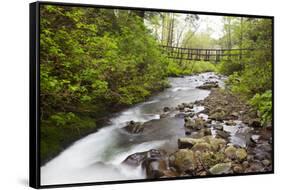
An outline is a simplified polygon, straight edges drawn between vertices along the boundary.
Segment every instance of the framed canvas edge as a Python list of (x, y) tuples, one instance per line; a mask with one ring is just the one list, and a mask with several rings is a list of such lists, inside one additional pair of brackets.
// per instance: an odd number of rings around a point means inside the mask
[[(142, 182), (154, 182), (175, 180), (198, 179), (224, 177), (234, 177), (254, 175), (274, 174), (275, 168), (274, 166), (275, 162), (274, 156), (275, 150), (274, 143), (275, 145), (274, 134), (274, 115), (275, 111), (274, 100), (274, 31), (274, 16), (245, 14), (229, 13), (214, 12), (196, 11), (169, 9), (148, 8), (120, 6), (73, 3), (55, 2), (41, 1), (37, 1), (29, 4), (29, 57), (29, 110), (29, 186), (38, 189), (50, 188), (65, 187), (87, 186), (94, 185), (101, 185), (118, 184)], [(177, 177), (170, 178), (150, 179), (121, 180), (119, 181), (89, 182), (65, 184), (41, 185), (40, 180), (40, 103), (40, 5), (50, 5), (65, 6), (82, 7), (103, 8), (108, 9), (139, 10), (159, 12), (168, 12), (190, 14), (196, 14), (216, 16), (226, 16), (243, 17), (262, 18), (271, 19), (272, 23), (272, 111), (273, 109), (272, 118), (272, 170), (265, 172), (254, 172), (239, 174), (228, 174), (208, 176)]]
[(29, 3), (29, 23), (30, 21), (29, 30), (29, 46), (30, 50), (29, 55), (30, 64), (29, 65), (29, 98), (29, 185), (34, 188), (40, 188), (40, 156), (39, 151), (40, 153), (39, 142), (40, 137), (39, 105), (39, 79), (40, 74), (39, 63), (39, 24), (39, 2)]

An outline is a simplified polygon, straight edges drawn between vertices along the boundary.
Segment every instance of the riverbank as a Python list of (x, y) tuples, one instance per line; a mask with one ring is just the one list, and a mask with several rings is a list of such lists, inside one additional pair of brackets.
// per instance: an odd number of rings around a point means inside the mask
[[(230, 168), (224, 173), (233, 173), (236, 165), (235, 172), (239, 171), (241, 165), (245, 165), (240, 172), (255, 171), (270, 171), (271, 163), (271, 156), (270, 131), (262, 128), (249, 126), (242, 121), (244, 116), (248, 113), (244, 102), (238, 103), (240, 99), (217, 87), (224, 88), (225, 77), (210, 72), (201, 74), (177, 78), (169, 77), (170, 87), (143, 102), (114, 114), (107, 126), (77, 141), (41, 168), (41, 180), (43, 184), (69, 183), (73, 183), (137, 179), (186, 176), (211, 175), (209, 170), (216, 165)], [(257, 160), (263, 161), (267, 166), (257, 164)], [(225, 112), (224, 117), (220, 116), (214, 113), (221, 113)], [(255, 126), (258, 122), (252, 122)], [(258, 158), (252, 158), (259, 154)], [(184, 165), (189, 162), (192, 165)], [(232, 153), (225, 153), (232, 150)]]
[[(140, 166), (144, 169), (147, 178), (179, 177), (180, 176), (199, 176), (229, 174), (255, 173), (258, 172), (268, 172), (272, 171), (272, 131), (271, 126), (262, 129), (260, 121), (256, 113), (245, 101), (225, 90), (218, 88), (212, 88), (209, 96), (203, 100), (187, 104), (183, 103), (174, 108), (163, 107), (163, 118), (171, 117), (180, 117), (184, 120), (185, 136), (178, 139), (177, 147), (172, 150), (164, 147), (143, 152), (138, 152), (126, 158), (122, 163), (134, 167)], [(139, 124), (135, 125), (130, 123), (125, 129), (131, 133), (145, 131), (146, 124)], [(131, 127), (134, 130), (127, 130)], [(203, 108), (198, 112), (198, 108)]]

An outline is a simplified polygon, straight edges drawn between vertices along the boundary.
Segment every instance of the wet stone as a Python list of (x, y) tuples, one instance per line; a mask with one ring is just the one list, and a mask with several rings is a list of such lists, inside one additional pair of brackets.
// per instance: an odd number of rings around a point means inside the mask
[(163, 110), (165, 112), (167, 112), (171, 110), (169, 107), (164, 107)]
[(216, 132), (217, 136), (222, 138), (227, 139), (230, 135), (228, 132), (224, 131), (217, 130)]
[(253, 143), (258, 143), (259, 139), (260, 139), (260, 135), (252, 135), (250, 139)]

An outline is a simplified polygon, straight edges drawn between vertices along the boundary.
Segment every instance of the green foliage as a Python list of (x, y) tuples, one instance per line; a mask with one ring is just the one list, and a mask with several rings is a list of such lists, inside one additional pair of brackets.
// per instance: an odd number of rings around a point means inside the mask
[(220, 73), (228, 76), (234, 73), (235, 72), (241, 71), (243, 66), (242, 65), (240, 61), (238, 61), (231, 59), (229, 59), (225, 58), (227, 59), (222, 59), (220, 62), (219, 67), (218, 69)]
[(263, 125), (268, 124), (266, 123), (271, 122), (272, 118), (272, 92), (273, 91), (269, 90), (262, 94), (257, 94), (249, 101), (251, 105), (255, 107), (258, 111), (258, 115), (259, 114)]
[[(272, 100), (271, 96), (272, 82), (272, 42), (271, 19), (247, 19), (240, 23), (232, 26), (234, 32), (233, 35), (234, 46), (240, 43), (240, 47), (254, 49), (254, 50), (245, 55), (240, 59), (227, 58), (220, 64), (219, 71), (224, 74), (229, 75), (227, 83), (227, 87), (247, 100), (249, 100), (250, 104), (258, 110), (261, 120), (264, 124), (271, 121), (272, 117)], [(243, 34), (243, 41), (239, 41), (239, 35), (241, 39), (241, 34)]]
[(50, 122), (56, 126), (63, 126), (67, 124), (67, 123), (71, 123), (76, 120), (77, 120), (77, 116), (71, 112), (67, 113), (57, 113), (53, 115), (51, 115), (49, 120), (52, 121)]
[(168, 66), (168, 75), (170, 76), (174, 76), (187, 75), (196, 74), (204, 72), (217, 72), (217, 66), (214, 64), (208, 61), (189, 61), (180, 63), (180, 64), (173, 61), (170, 61), (170, 62)]
[[(62, 149), (62, 144), (76, 138), (90, 130), (96, 130), (95, 121), (103, 117), (110, 111), (142, 101), (154, 92), (158, 91), (167, 86), (167, 71), (168, 59), (161, 53), (157, 42), (145, 26), (143, 19), (135, 11), (86, 8), (55, 6), (43, 5), (40, 10), (41, 17), (40, 24), (40, 86), (41, 114), (42, 132), (42, 161), (48, 157), (48, 152), (52, 154)], [(83, 120), (93, 121), (94, 125), (90, 125)]]

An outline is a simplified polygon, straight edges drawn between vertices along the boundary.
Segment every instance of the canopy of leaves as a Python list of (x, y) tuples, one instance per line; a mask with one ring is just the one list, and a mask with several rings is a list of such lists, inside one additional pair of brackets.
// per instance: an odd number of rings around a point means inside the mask
[[(95, 128), (95, 120), (101, 119), (109, 110), (113, 111), (132, 104), (142, 101), (152, 93), (163, 89), (167, 84), (166, 77), (168, 61), (161, 52), (156, 41), (145, 26), (143, 20), (139, 12), (133, 11), (106, 9), (85, 8), (43, 5), (40, 10), (41, 17), (40, 24), (40, 79), (41, 121), (44, 133), (42, 137), (42, 152), (52, 152), (65, 139), (50, 137), (48, 131), (52, 133), (56, 127), (56, 133), (62, 133), (68, 128), (78, 132), (82, 128), (86, 126)], [(81, 120), (82, 117), (90, 118), (92, 125), (83, 123), (82, 127)], [(46, 151), (47, 147), (51, 150)], [(44, 154), (43, 159), (47, 156)]]

